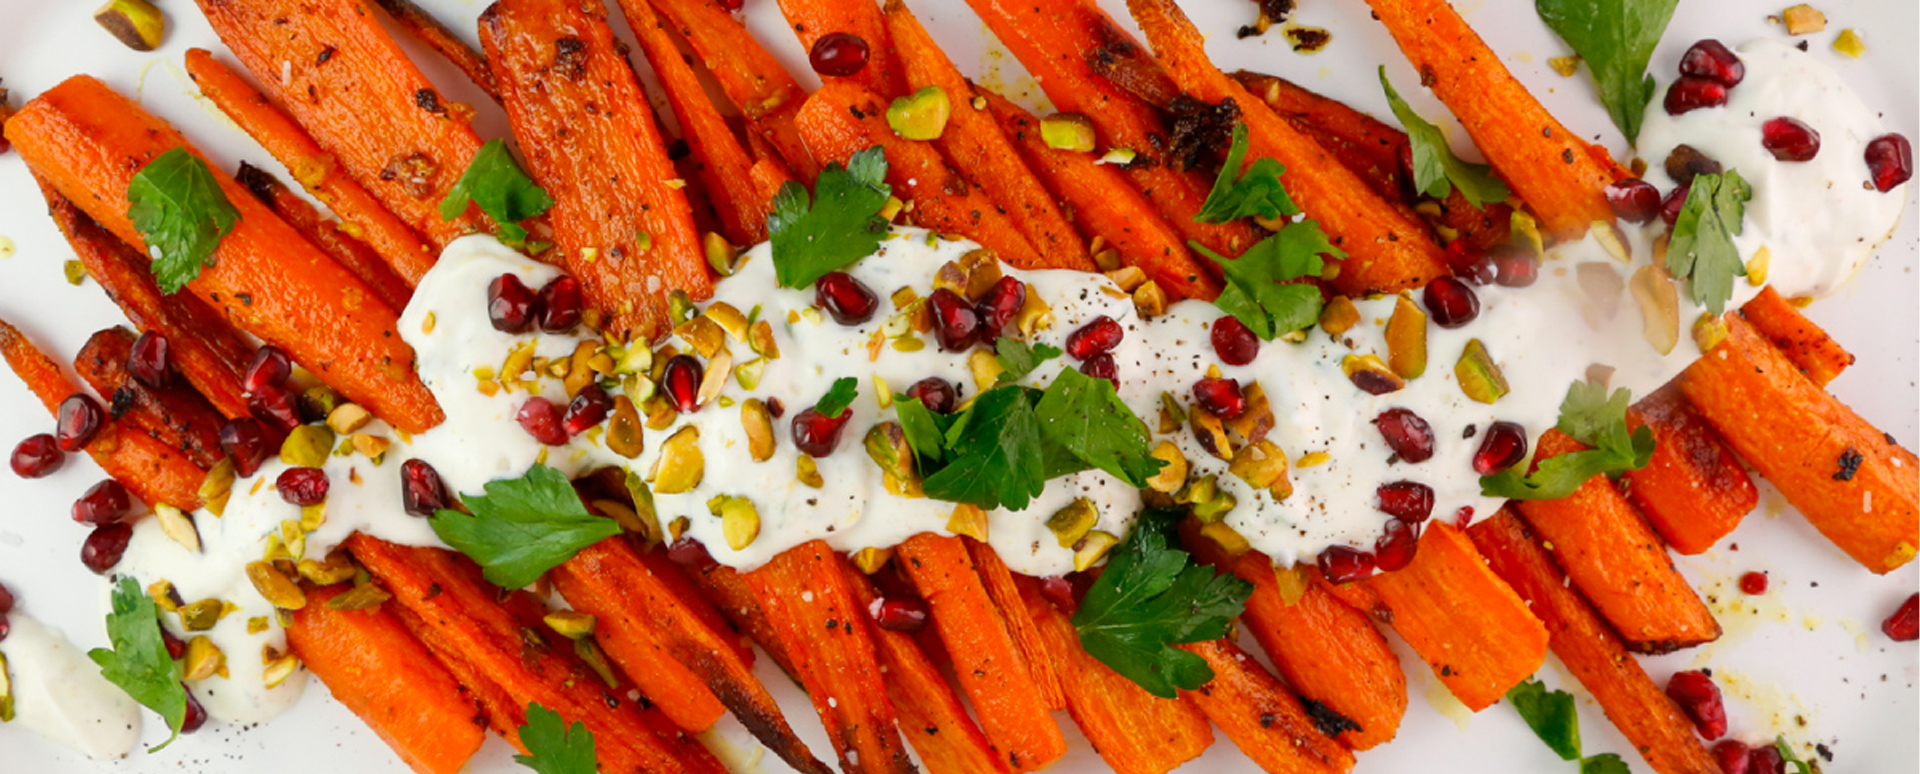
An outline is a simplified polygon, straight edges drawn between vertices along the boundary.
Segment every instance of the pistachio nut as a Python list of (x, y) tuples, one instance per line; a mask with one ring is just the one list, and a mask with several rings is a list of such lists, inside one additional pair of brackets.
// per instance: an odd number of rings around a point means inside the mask
[(1071, 548), (1082, 540), (1098, 523), (1100, 516), (1098, 508), (1090, 499), (1082, 497), (1074, 500), (1065, 507), (1057, 511), (1047, 520), (1046, 525), (1055, 536), (1060, 546), (1064, 548)]
[(688, 425), (675, 432), (662, 446), (660, 454), (653, 471), (652, 482), (653, 490), (660, 494), (680, 494), (691, 490), (700, 484), (704, 475), (704, 456), (699, 444), (699, 430), (694, 426)]

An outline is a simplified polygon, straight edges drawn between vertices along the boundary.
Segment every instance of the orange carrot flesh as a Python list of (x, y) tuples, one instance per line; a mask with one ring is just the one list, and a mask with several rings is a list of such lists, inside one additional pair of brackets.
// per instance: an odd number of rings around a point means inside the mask
[(1657, 444), (1647, 467), (1625, 473), (1625, 494), (1673, 550), (1689, 555), (1702, 553), (1730, 533), (1758, 502), (1758, 491), (1749, 475), (1708, 422), (1688, 403), (1676, 384), (1666, 385), (1636, 403), (1628, 413), (1629, 428), (1649, 427)]
[[(229, 177), (216, 173), (221, 189), (241, 217), (214, 252), (215, 265), (204, 269), (186, 286), (242, 328), (283, 349), (325, 383), (404, 432), (419, 433), (439, 424), (445, 416), (413, 370), (413, 351), (396, 332), (397, 313), (379, 301), (367, 285), (309, 243)], [(27, 162), (96, 221), (144, 254), (145, 245), (128, 216), (127, 188), (136, 171), (163, 152), (179, 147), (200, 155), (170, 126), (90, 76), (76, 76), (42, 94), (5, 125), (8, 136)]]
[(1509, 509), (1470, 527), (1467, 531), (1496, 574), (1502, 577), (1545, 623), (1552, 651), (1597, 701), (1613, 723), (1658, 774), (1719, 774), (1720, 768), (1697, 737), (1693, 723), (1646, 674), (1603, 619), (1569, 583), (1548, 552)]
[(788, 169), (801, 178), (810, 180), (820, 171), (794, 125), (794, 118), (807, 92), (731, 13), (710, 0), (619, 0), (630, 20), (636, 15), (631, 6), (649, 1), (656, 13), (669, 22), (688, 43), (725, 94), (744, 116), (752, 135), (775, 150)]
[(411, 298), (412, 288), (369, 246), (343, 231), (339, 223), (322, 215), (319, 210), (281, 183), (269, 172), (243, 162), (235, 176), (255, 197), (324, 252), (367, 284), (381, 300), (394, 310), (404, 310)]
[(92, 335), (74, 359), (74, 372), (99, 395), (104, 396), (125, 425), (179, 451), (201, 469), (210, 468), (225, 455), (219, 443), (219, 431), (226, 421), (205, 399), (190, 387), (176, 382), (154, 388), (132, 377), (126, 366), (136, 338), (129, 330), (117, 327), (102, 330)]
[(644, 550), (635, 545), (635, 553), (672, 597), (678, 600), (710, 631), (719, 634), (721, 639), (737, 656), (739, 661), (750, 666), (755, 662), (756, 657), (752, 641), (739, 631), (738, 626), (725, 617), (706, 592), (690, 578), (690, 570), (673, 561), (662, 546)]
[(518, 740), (518, 727), (524, 720), (524, 706), (517, 706), (514, 698), (496, 681), (468, 659), (458, 646), (458, 639), (427, 623), (423, 618), (404, 606), (383, 604), (381, 608), (428, 650), (441, 666), (453, 676), (457, 684), (463, 687), (479, 709), (479, 713), (472, 719), (473, 725), (489, 728), (516, 747), (525, 751)]
[(445, 668), (396, 620), (380, 607), (355, 611), (332, 610), (327, 603), (348, 587), (343, 585), (309, 590), (307, 606), (293, 613), (293, 622), (286, 630), (289, 645), (307, 669), (328, 686), (333, 696), (377, 733), (399, 757), (420, 774), (457, 774), (484, 742), (484, 729), (472, 721), (480, 713), (472, 698)]
[[(1718, 639), (1721, 628), (1699, 596), (1675, 568), (1665, 546), (1623, 494), (1604, 476), (1593, 477), (1564, 499), (1518, 501), (1517, 509), (1548, 544), (1572, 581), (1615, 628), (1629, 648), (1644, 653), (1663, 653)], [(1555, 429), (1541, 436), (1535, 452), (1535, 462), (1587, 448)]]
[(1028, 613), (1015, 576), (989, 545), (964, 537), (963, 542), (989, 598), (996, 608), (1048, 708), (1055, 711), (1066, 709), (1066, 701), (1061, 684), (1062, 676), (1057, 670), (1050, 652), (1032, 617)]
[(866, 43), (868, 51), (866, 65), (850, 76), (822, 76), (826, 82), (855, 84), (888, 100), (908, 93), (907, 80), (876, 3), (871, 0), (778, 0), (781, 12), (805, 49), (810, 52), (821, 38), (834, 33), (848, 33), (856, 36)]
[(716, 563), (710, 563), (698, 568), (690, 568), (687, 576), (698, 589), (731, 624), (764, 650), (789, 675), (797, 674), (795, 666), (761, 608), (758, 600), (745, 575), (730, 567)]
[(1354, 763), (1353, 753), (1318, 730), (1297, 700), (1277, 679), (1231, 641), (1221, 640), (1177, 646), (1205, 659), (1214, 672), (1214, 680), (1200, 688), (1181, 694), (1196, 705), (1250, 758), (1271, 774), (1302, 774), (1350, 771)]
[(563, 0), (514, 0), (493, 5), (481, 18), (481, 37), (517, 140), (527, 157), (530, 173), (556, 201), (550, 213), (560, 261), (582, 284), (588, 305), (606, 312), (610, 330), (653, 339), (669, 330), (668, 292), (678, 289), (699, 300), (712, 295), (712, 280), (686, 194), (669, 183), (679, 180), (642, 89), (625, 57), (620, 54), (602, 10)]
[(484, 58), (443, 23), (410, 0), (374, 0), (405, 32), (443, 57), (485, 93), (498, 99), (491, 72)]
[(1824, 387), (1855, 362), (1855, 356), (1783, 298), (1770, 285), (1763, 288), (1759, 294), (1741, 307), (1740, 314), (1758, 332), (1804, 373), (1815, 385)]
[(1679, 382), (1685, 395), (1737, 453), (1770, 482), (1826, 537), (1869, 570), (1884, 574), (1911, 562), (1920, 543), (1920, 509), (1915, 506), (1920, 487), (1916, 457), (1805, 376), (1794, 362), (1773, 347), (1755, 327), (1737, 315), (1727, 315), (1728, 337), (1683, 372)]

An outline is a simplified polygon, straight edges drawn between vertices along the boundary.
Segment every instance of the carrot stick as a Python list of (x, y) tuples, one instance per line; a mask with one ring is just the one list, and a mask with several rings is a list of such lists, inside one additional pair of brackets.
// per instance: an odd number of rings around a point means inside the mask
[(794, 118), (807, 92), (732, 14), (710, 0), (620, 0), (621, 8), (631, 20), (639, 2), (650, 2), (655, 12), (670, 23), (687, 42), (724, 93), (744, 117), (753, 135), (768, 143), (796, 176), (810, 181), (820, 170), (795, 127)]
[(1049, 710), (1066, 710), (1066, 700), (1061, 684), (1061, 676), (1033, 618), (1027, 611), (1014, 575), (990, 546), (968, 538), (962, 538), (964, 544), (988, 596), (1013, 640), (1019, 654)]
[(960, 539), (925, 533), (910, 538), (897, 548), (897, 560), (932, 610), (932, 623), (951, 658), (958, 682), (973, 704), (987, 737), (1015, 771), (1031, 771), (1045, 766), (1065, 753), (1065, 741), (1050, 715), (1046, 697), (1023, 662), (1020, 652)]
[(639, 82), (618, 47), (601, 9), (561, 0), (512, 0), (494, 5), (481, 17), (481, 38), (515, 134), (528, 160), (531, 174), (556, 200), (550, 213), (561, 262), (581, 282), (589, 305), (606, 312), (610, 331), (653, 339), (669, 329), (668, 291), (679, 289), (700, 300), (712, 294), (712, 281), (686, 194), (670, 182), (679, 180)]
[[(1698, 595), (1675, 568), (1663, 542), (1656, 536), (1630, 502), (1603, 476), (1595, 476), (1564, 499), (1518, 501), (1517, 509), (1548, 544), (1573, 582), (1615, 628), (1629, 648), (1641, 653), (1664, 653), (1718, 639), (1720, 626)], [(1537, 443), (1535, 462), (1587, 448), (1557, 430), (1548, 430)]]
[(403, 310), (411, 299), (412, 287), (396, 274), (384, 260), (367, 245), (344, 231), (340, 223), (324, 216), (311, 204), (294, 193), (269, 172), (242, 162), (235, 178), (258, 199), (311, 242), (365, 282), (390, 309)]
[(736, 654), (742, 663), (751, 666), (756, 658), (752, 643), (716, 606), (700, 586), (690, 579), (688, 570), (672, 560), (662, 548), (644, 549), (634, 544), (634, 551), (642, 563), (646, 565), (671, 596), (680, 601), (701, 623), (707, 630), (718, 634), (723, 642)]
[(308, 670), (328, 686), (333, 696), (377, 733), (402, 760), (420, 774), (457, 774), (484, 742), (484, 729), (472, 721), (480, 713), (472, 697), (397, 620), (379, 607), (351, 612), (334, 610), (326, 603), (349, 587), (342, 585), (309, 590), (307, 606), (293, 613), (293, 624), (287, 627), (288, 644)]
[(1281, 774), (1350, 771), (1354, 763), (1353, 753), (1319, 731), (1296, 698), (1270, 673), (1228, 639), (1177, 646), (1204, 658), (1216, 673), (1213, 680), (1199, 689), (1182, 692), (1183, 697), (1197, 705), (1242, 751), (1266, 772)]
[(708, 558), (698, 567), (687, 567), (687, 577), (735, 628), (761, 647), (790, 676), (798, 673), (784, 646), (761, 609), (758, 600), (743, 574), (732, 568), (717, 563)]
[(1757, 296), (1742, 306), (1739, 313), (1760, 334), (1801, 370), (1817, 386), (1824, 387), (1855, 362), (1855, 356), (1783, 298), (1770, 285), (1763, 288)]
[(903, 68), (878, 9), (872, 0), (779, 0), (781, 12), (805, 49), (810, 53), (820, 38), (833, 33), (850, 33), (864, 41), (868, 49), (867, 64), (852, 76), (822, 76), (828, 84), (845, 83), (857, 85), (886, 99), (904, 96), (909, 90)]
[[(149, 505), (166, 502), (189, 512), (201, 505), (198, 490), (206, 473), (181, 453), (130, 426), (108, 417), (86, 450), (108, 474)], [(80, 391), (66, 376), (57, 364), (10, 324), (0, 319), (0, 355), (50, 412), (56, 414), (60, 403)]]
[(484, 57), (461, 39), (456, 33), (411, 0), (374, 0), (378, 5), (409, 35), (444, 58), (484, 92), (498, 101), (497, 92), (491, 71)]
[[(398, 314), (379, 302), (367, 285), (304, 239), (229, 177), (216, 173), (221, 189), (241, 217), (214, 252), (215, 261), (186, 286), (241, 327), (288, 352), (324, 382), (404, 432), (419, 433), (440, 423), (443, 413), (413, 370), (413, 352), (395, 331)], [(10, 139), (31, 166), (102, 225), (145, 254), (146, 245), (128, 217), (127, 187), (138, 168), (167, 150), (182, 148), (199, 155), (173, 128), (92, 77), (73, 76), (32, 101), (5, 126)]]
[(1446, 0), (1368, 0), (1376, 18), (1384, 24), (1425, 84), (1458, 117), (1475, 145), (1554, 236), (1563, 240), (1579, 239), (1594, 222), (1612, 222), (1613, 216), (1602, 191), (1613, 179), (1608, 168), (1593, 157), (1587, 144), (1560, 124), (1509, 72), (1499, 59)]
[(1720, 768), (1697, 737), (1692, 723), (1639, 666), (1614, 633), (1579, 592), (1573, 589), (1548, 552), (1511, 510), (1507, 509), (1469, 528), (1468, 533), (1491, 566), (1546, 624), (1551, 650), (1593, 696), (1608, 717), (1658, 774), (1719, 774)]
[(1920, 483), (1915, 456), (1814, 383), (1744, 318), (1727, 315), (1728, 337), (1682, 373), (1679, 384), (1687, 397), (1738, 454), (1766, 478), (1830, 540), (1870, 570), (1885, 574), (1911, 561), (1920, 542), (1920, 508), (1915, 507)]
[(74, 372), (98, 394), (107, 398), (110, 408), (132, 430), (144, 433), (170, 448), (178, 450), (201, 469), (210, 468), (225, 455), (219, 443), (219, 431), (226, 421), (206, 400), (189, 386), (176, 382), (155, 388), (133, 378), (126, 367), (136, 336), (124, 328), (114, 327), (95, 332), (74, 359)]
[(856, 618), (866, 615), (830, 547), (817, 539), (784, 552), (765, 565), (744, 575), (767, 621), (773, 638), (778, 640), (813, 702), (838, 753), (842, 770), (848, 774), (888, 772), (905, 773), (914, 769), (895, 727), (895, 710), (889, 700), (873, 640)]
[(501, 684), (468, 659), (459, 648), (456, 638), (431, 625), (405, 606), (383, 604), (381, 609), (388, 614), (429, 651), (436, 660), (472, 698), (479, 711), (471, 720), (474, 725), (489, 728), (512, 744), (517, 745), (518, 726), (524, 721), (524, 706), (520, 706)]
[(1687, 401), (1676, 384), (1669, 384), (1641, 399), (1627, 414), (1630, 429), (1648, 426), (1657, 442), (1648, 466), (1624, 474), (1626, 495), (1673, 550), (1689, 555), (1700, 554), (1731, 532), (1758, 502), (1758, 492), (1749, 475), (1708, 422)]

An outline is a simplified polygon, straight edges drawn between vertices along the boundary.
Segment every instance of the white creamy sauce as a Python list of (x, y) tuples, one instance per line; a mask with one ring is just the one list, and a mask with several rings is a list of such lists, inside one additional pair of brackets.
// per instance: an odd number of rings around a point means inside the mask
[(46, 738), (80, 752), (98, 761), (125, 757), (137, 744), (143, 724), (139, 705), (124, 692), (101, 676), (99, 667), (61, 632), (17, 611), (10, 614), (11, 632), (0, 644), (0, 655), (4, 655), (14, 701), (15, 721)]

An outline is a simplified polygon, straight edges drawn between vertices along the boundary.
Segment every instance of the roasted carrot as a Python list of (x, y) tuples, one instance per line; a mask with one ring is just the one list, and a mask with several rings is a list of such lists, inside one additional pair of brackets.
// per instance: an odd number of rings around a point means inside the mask
[(1066, 710), (1066, 701), (1061, 684), (1062, 679), (1032, 617), (1028, 614), (1014, 575), (989, 545), (967, 538), (961, 538), (988, 596), (998, 613), (1049, 710)]
[(666, 588), (667, 592), (679, 601), (711, 631), (719, 634), (724, 642), (737, 654), (740, 661), (751, 666), (756, 658), (752, 641), (718, 609), (701, 587), (691, 580), (688, 569), (673, 561), (663, 548), (657, 546), (650, 549), (634, 544), (634, 550), (641, 561)]
[(778, 0), (782, 13), (806, 51), (811, 52), (821, 38), (831, 34), (844, 33), (855, 35), (866, 44), (868, 52), (866, 65), (850, 76), (822, 76), (826, 82), (856, 84), (888, 100), (908, 93), (907, 80), (878, 8), (872, 0)]
[(1354, 763), (1353, 753), (1318, 730), (1298, 700), (1270, 673), (1228, 639), (1176, 646), (1204, 658), (1215, 673), (1213, 680), (1200, 688), (1181, 694), (1196, 705), (1247, 755), (1265, 771), (1277, 774), (1350, 771)]
[(830, 547), (816, 540), (788, 550), (744, 576), (770, 628), (814, 704), (839, 755), (841, 770), (848, 773), (913, 772), (914, 768), (895, 727), (895, 710), (890, 702), (873, 640), (856, 618), (866, 615)]
[(484, 742), (484, 729), (472, 721), (480, 712), (471, 695), (400, 623), (380, 607), (353, 611), (333, 610), (327, 603), (349, 587), (341, 585), (309, 590), (305, 607), (293, 613), (293, 623), (286, 629), (289, 646), (307, 668), (327, 686), (334, 696), (373, 730), (418, 774), (457, 774)]
[(1023, 662), (1020, 651), (960, 538), (923, 533), (908, 539), (897, 548), (896, 560), (932, 610), (932, 624), (952, 660), (958, 683), (972, 703), (989, 740), (1015, 771), (1031, 771), (1045, 766), (1065, 753), (1065, 740), (1049, 713), (1046, 697)]
[(1685, 399), (1677, 385), (1671, 383), (1649, 394), (1630, 409), (1627, 416), (1630, 429), (1648, 426), (1656, 443), (1648, 466), (1625, 473), (1623, 491), (1673, 550), (1690, 555), (1702, 553), (1732, 531), (1758, 502), (1758, 492), (1750, 476), (1714, 430)]
[(437, 662), (446, 669), (473, 700), (479, 711), (471, 720), (474, 725), (488, 728), (513, 744), (518, 745), (517, 737), (518, 727), (524, 720), (524, 709), (502, 685), (465, 656), (458, 645), (459, 638), (429, 624), (417, 614), (403, 605), (383, 603), (381, 609), (388, 614), (429, 651)]
[(1594, 158), (1587, 144), (1561, 124), (1509, 73), (1498, 56), (1470, 27), (1447, 0), (1368, 0), (1376, 18), (1384, 24), (1425, 84), (1457, 116), (1476, 146), (1554, 236), (1563, 240), (1579, 239), (1593, 223), (1614, 220), (1602, 189), (1614, 180), (1608, 167)]
[[(186, 287), (222, 311), (238, 326), (283, 349), (326, 384), (405, 432), (424, 432), (444, 419), (439, 407), (413, 370), (413, 352), (395, 331), (397, 313), (380, 302), (364, 283), (301, 237), (231, 178), (216, 172), (222, 191), (241, 217), (214, 252), (216, 265), (207, 267)], [(90, 76), (75, 76), (42, 94), (5, 125), (8, 136), (32, 167), (106, 228), (144, 253), (146, 245), (128, 217), (127, 189), (132, 177), (145, 163), (171, 149), (182, 148), (199, 155), (171, 126)]]
[(1783, 298), (1769, 285), (1740, 308), (1740, 314), (1750, 325), (1802, 371), (1815, 385), (1824, 387), (1854, 363), (1856, 357)]
[(200, 394), (177, 380), (156, 388), (134, 378), (126, 367), (136, 336), (125, 328), (113, 327), (96, 332), (74, 358), (75, 373), (98, 394), (107, 398), (111, 412), (127, 426), (179, 451), (200, 468), (210, 468), (225, 455), (219, 443), (219, 432), (225, 420)]
[[(15, 111), (10, 93), (4, 86), (0, 84), (0, 127), (4, 126), (5, 121), (12, 116)], [(6, 153), (10, 148), (10, 144), (4, 137), (0, 135), (0, 154)]]
[(732, 14), (711, 0), (620, 0), (621, 7), (630, 20), (635, 16), (634, 6), (641, 2), (650, 2), (656, 12), (674, 26), (746, 121), (751, 135), (767, 143), (799, 178), (810, 180), (820, 171), (794, 125), (794, 118), (807, 92)]
[(760, 607), (758, 600), (743, 574), (732, 568), (706, 558), (699, 567), (687, 567), (687, 576), (705, 598), (739, 631), (763, 649), (789, 675), (798, 675), (793, 663)]
[[(206, 474), (184, 455), (130, 426), (108, 417), (86, 450), (107, 473), (148, 505), (166, 503), (190, 511), (200, 506), (198, 490)], [(0, 352), (13, 370), (51, 413), (57, 414), (58, 405), (72, 395), (84, 393), (68, 379), (57, 364), (10, 324), (0, 319)]]
[(318, 209), (296, 194), (266, 170), (242, 162), (235, 178), (273, 212), (299, 231), (311, 242), (365, 282), (390, 309), (403, 310), (411, 299), (412, 289), (386, 262), (365, 243), (347, 233), (340, 223), (321, 214)]
[(1738, 454), (1766, 478), (1830, 540), (1870, 570), (1884, 574), (1909, 563), (1920, 545), (1920, 509), (1915, 506), (1920, 487), (1916, 457), (1817, 385), (1746, 320), (1737, 315), (1727, 315), (1728, 337), (1687, 369), (1680, 378), (1681, 390)]
[(1468, 529), (1468, 533), (1495, 573), (1503, 578), (1546, 625), (1551, 650), (1591, 694), (1619, 730), (1658, 774), (1719, 774), (1720, 768), (1695, 734), (1694, 725), (1641, 668), (1606, 623), (1579, 592), (1569, 587), (1567, 578), (1520, 518), (1507, 508)]
[[(1573, 582), (1611, 624), (1629, 648), (1642, 653), (1664, 653), (1718, 639), (1721, 628), (1699, 596), (1675, 568), (1666, 547), (1624, 495), (1604, 476), (1593, 477), (1564, 499), (1518, 501), (1517, 509), (1548, 545)], [(1558, 430), (1548, 430), (1537, 442), (1535, 462), (1587, 448)]]
[(498, 100), (492, 73), (484, 58), (443, 23), (410, 0), (374, 0), (378, 5), (409, 35), (443, 57), (485, 93)]
[(642, 88), (612, 35), (602, 8), (558, 0), (512, 0), (493, 5), (481, 17), (481, 38), (515, 134), (529, 162), (530, 173), (556, 201), (550, 213), (561, 262), (582, 284), (589, 306), (606, 312), (609, 331), (653, 339), (669, 329), (667, 297), (676, 288), (699, 300), (712, 294), (712, 281), (687, 197), (672, 181), (679, 181)]

